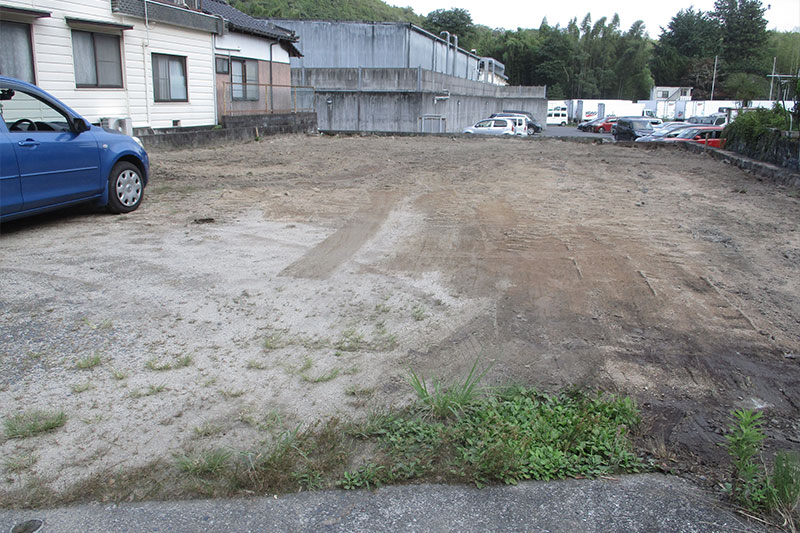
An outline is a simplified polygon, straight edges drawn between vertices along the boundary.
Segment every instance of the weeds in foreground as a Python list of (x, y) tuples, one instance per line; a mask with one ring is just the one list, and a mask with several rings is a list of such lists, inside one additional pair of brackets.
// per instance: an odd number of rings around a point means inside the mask
[(733, 412), (726, 440), (726, 446), (734, 464), (730, 483), (724, 487), (733, 500), (752, 512), (775, 512), (783, 519), (785, 528), (792, 533), (797, 532), (797, 525), (800, 520), (798, 513), (800, 506), (800, 453), (781, 451), (776, 454), (771, 472), (761, 458), (762, 447), (765, 436), (762, 430), (762, 413), (743, 409)]
[(62, 411), (55, 411), (51, 412), (39, 410), (32, 410), (13, 415), (3, 421), (6, 438), (10, 439), (17, 438), (25, 438), (50, 431), (63, 426), (66, 422), (66, 414)]
[(231, 451), (220, 449), (212, 449), (190, 454), (176, 455), (176, 459), (179, 469), (191, 475), (199, 476), (204, 475), (214, 475), (220, 472), (227, 467), (227, 464), (232, 455)]
[[(467, 376), (453, 387), (429, 389), (422, 378), (411, 379), (421, 397), (420, 402), (407, 408), (376, 414), (360, 424), (342, 424), (336, 417), (310, 426), (277, 433), (284, 424), (274, 411), (260, 420), (245, 409), (236, 420), (268, 432), (262, 445), (240, 451), (215, 447), (175, 456), (171, 462), (162, 461), (148, 471), (104, 472), (71, 488), (60, 497), (44, 487), (27, 487), (13, 498), (27, 505), (63, 503), (89, 499), (112, 501), (285, 493), (338, 486), (346, 489), (367, 488), (412, 480), (470, 482), (480, 486), (491, 483), (514, 483), (526, 479), (552, 479), (639, 471), (643, 464), (633, 452), (628, 433), (639, 420), (637, 408), (629, 398), (579, 392), (545, 395), (532, 389), (518, 388), (478, 395), (478, 383), (486, 371), (479, 371), (477, 361)], [(352, 389), (351, 395), (372, 394), (368, 389)], [(200, 426), (196, 431), (201, 436), (214, 430)], [(432, 405), (445, 405), (435, 415)], [(451, 395), (449, 400), (436, 400), (437, 396)]]
[(429, 388), (424, 376), (418, 376), (413, 370), (409, 370), (409, 380), (412, 388), (421, 402), (436, 416), (445, 417), (451, 414), (456, 414), (474, 401), (479, 391), (478, 384), (490, 369), (491, 365), (487, 366), (484, 370), (477, 372), (478, 366), (477, 358), (469, 373), (462, 383), (456, 383), (446, 388), (438, 380)]

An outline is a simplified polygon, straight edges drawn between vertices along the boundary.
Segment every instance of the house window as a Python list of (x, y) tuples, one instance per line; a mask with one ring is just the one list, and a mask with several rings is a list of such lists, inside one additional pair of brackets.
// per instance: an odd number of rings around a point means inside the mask
[(689, 89), (681, 89), (681, 96), (689, 96)]
[(661, 91), (660, 94), (660, 98), (669, 98), (669, 92), (667, 91)]
[(187, 81), (186, 72), (186, 58), (182, 56), (174, 56), (154, 53), (152, 56), (154, 89), (154, 100), (157, 102), (184, 102), (188, 101)]
[(231, 84), (232, 100), (248, 100), (255, 101), (259, 100), (258, 71), (258, 62), (254, 60), (238, 59), (231, 59), (230, 64), (232, 86)]
[(222, 57), (218, 56), (215, 58), (216, 74), (229, 74), (229, 62), (227, 57)]
[(75, 72), (76, 87), (83, 87), (120, 88), (123, 86), (119, 35), (72, 30), (73, 46), (73, 57)]
[(30, 32), (30, 25), (21, 23), (4, 21), (0, 20), (0, 75), (8, 76), (30, 82), (35, 83), (33, 60)]

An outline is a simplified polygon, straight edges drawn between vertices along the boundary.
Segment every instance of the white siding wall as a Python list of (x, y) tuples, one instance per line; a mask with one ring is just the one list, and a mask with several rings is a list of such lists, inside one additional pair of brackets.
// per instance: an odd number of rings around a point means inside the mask
[[(276, 42), (271, 41), (266, 38), (261, 38), (239, 33), (230, 32), (222, 36), (216, 36), (216, 50), (218, 55), (238, 57), (268, 61), (270, 60), (270, 42)], [(290, 60), (288, 51), (277, 45), (272, 46), (273, 63), (284, 63), (288, 64)]]
[[(143, 20), (112, 14), (109, 0), (2, 0), (4, 5), (50, 11), (52, 17), (37, 19), (32, 24), (32, 36), (37, 84), (63, 101), (92, 122), (96, 122), (102, 117), (132, 117), (134, 127), (171, 127), (174, 120), (180, 120), (180, 126), (206, 125), (215, 123), (214, 80), (212, 37), (210, 33), (187, 29), (160, 23), (152, 23), (147, 31)], [(122, 33), (122, 47), (123, 89), (76, 88), (72, 51), (71, 29), (66, 24), (65, 17), (130, 25), (135, 27)], [(154, 102), (151, 53), (161, 53), (186, 57), (188, 93), (188, 102)]]

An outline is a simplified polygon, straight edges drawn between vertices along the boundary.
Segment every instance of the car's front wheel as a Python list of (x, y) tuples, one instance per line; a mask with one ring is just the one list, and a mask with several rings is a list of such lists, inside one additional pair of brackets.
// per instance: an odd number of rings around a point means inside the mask
[(113, 168), (109, 176), (108, 199), (108, 209), (114, 213), (128, 213), (138, 208), (143, 198), (144, 186), (139, 169), (134, 164), (124, 161), (120, 161)]

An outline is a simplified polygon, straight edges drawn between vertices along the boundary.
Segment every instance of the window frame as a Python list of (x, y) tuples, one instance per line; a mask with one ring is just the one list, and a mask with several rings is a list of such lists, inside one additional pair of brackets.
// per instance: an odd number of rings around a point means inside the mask
[[(23, 80), (33, 84), (37, 84), (35, 57), (33, 45), (33, 24), (26, 22), (4, 19), (6, 20), (0, 20), (0, 22), (7, 24), (13, 24), (26, 26), (27, 30), (27, 34), (29, 55), (30, 68), (32, 76), (32, 80)], [(0, 72), (0, 75), (8, 76), (20, 79), (16, 73), (12, 73)]]
[[(167, 54), (156, 52), (152, 52), (151, 57), (151, 64), (153, 88), (153, 99), (155, 103), (186, 103), (189, 101), (188, 82), (188, 78), (187, 57), (173, 54)], [(178, 59), (182, 62), (185, 93), (185, 97), (181, 99), (172, 98), (168, 94), (166, 99), (158, 92), (158, 78), (156, 74), (156, 57), (161, 57), (169, 59)], [(169, 67), (167, 71), (168, 80), (170, 80)], [(171, 82), (167, 84), (171, 88)]]
[[(215, 58), (215, 73), (219, 74), (230, 75), (230, 58), (226, 56), (221, 56), (217, 55)], [(219, 66), (223, 63), (225, 67), (222, 71)]]
[[(246, 58), (232, 57), (229, 60), (229, 69), (231, 80), (231, 97), (232, 101), (260, 101), (259, 78), (259, 69), (258, 60)], [(233, 63), (241, 63), (242, 82), (238, 83), (233, 81)], [(247, 67), (248, 63), (255, 64), (255, 74), (256, 78), (254, 82), (247, 79)], [(243, 96), (235, 96), (234, 87), (241, 87)], [(249, 93), (254, 90), (255, 92), (254, 98)]]
[[(123, 89), (125, 86), (124, 72), (122, 58), (123, 46), (122, 35), (114, 32), (103, 32), (72, 28), (71, 33), (73, 64), (76, 89)], [(96, 39), (97, 35), (114, 37), (117, 39), (119, 55), (117, 65), (119, 69), (119, 85), (100, 84), (99, 77), (99, 69), (97, 51), (98, 47)], [(93, 58), (96, 82), (95, 84), (78, 83), (77, 71), (75, 64), (77, 59), (75, 53), (75, 41), (74, 36), (76, 32), (92, 35)]]

